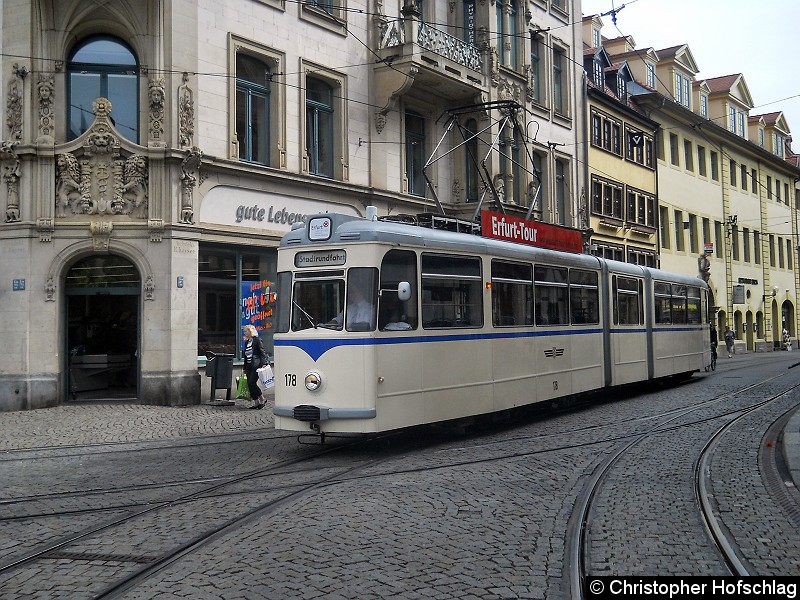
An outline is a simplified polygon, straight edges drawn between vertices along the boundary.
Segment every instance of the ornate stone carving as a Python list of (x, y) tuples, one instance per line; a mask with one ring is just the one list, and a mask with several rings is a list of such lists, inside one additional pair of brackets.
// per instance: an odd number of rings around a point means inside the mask
[(9, 136), (13, 140), (21, 140), (22, 136), (23, 112), (23, 84), (24, 76), (28, 73), (27, 68), (14, 64), (13, 68), (14, 72), (14, 76), (9, 83), (7, 95), (7, 111), (6, 120)]
[(387, 122), (387, 115), (381, 112), (377, 112), (375, 116), (375, 125), (377, 133), (381, 134)]
[(48, 275), (45, 286), (46, 301), (51, 302), (55, 301), (56, 286), (55, 285), (54, 278), (52, 275)]
[(78, 213), (82, 212), (79, 206), (81, 198), (81, 171), (79, 163), (77, 159), (74, 155), (67, 153), (56, 155), (56, 217), (64, 217), (69, 213)]
[(2, 170), (2, 178), (6, 181), (7, 189), (7, 206), (5, 218), (5, 222), (15, 222), (20, 220), (19, 192), (19, 188), (18, 184), (20, 176), (20, 161), (15, 149), (16, 142), (3, 141), (0, 145), (0, 163)]
[(163, 142), (164, 124), (165, 88), (164, 77), (157, 77), (151, 79), (149, 83), (149, 98), (150, 138), (151, 142)]
[(114, 210), (115, 214), (123, 214), (127, 211), (133, 216), (143, 219), (146, 215), (148, 192), (148, 166), (146, 157), (134, 153), (124, 162), (124, 183), (122, 187), (122, 193), (119, 198), (115, 200), (118, 210)]
[(451, 199), (453, 203), (457, 203), (461, 201), (461, 197), (463, 189), (461, 185), (459, 180), (457, 178), (453, 180), (451, 188), (451, 194), (452, 198)]
[(37, 221), (36, 227), (39, 232), (39, 241), (47, 243), (52, 241), (52, 237), (55, 229), (53, 218), (39, 218)]
[(97, 251), (108, 251), (110, 237), (113, 230), (113, 223), (110, 221), (92, 221), (90, 224), (90, 229), (92, 237), (93, 249)]
[(189, 73), (183, 72), (183, 84), (178, 88), (179, 137), (180, 147), (190, 147), (193, 143), (194, 125), (194, 106), (193, 89), (188, 85), (189, 77)]
[(38, 80), (36, 88), (39, 96), (39, 132), (41, 141), (52, 141), (54, 130), (53, 97), (54, 93), (54, 78), (52, 75), (40, 74)]
[(154, 292), (155, 288), (154, 281), (152, 275), (147, 275), (146, 279), (144, 284), (145, 300), (154, 300)]
[(163, 219), (149, 219), (148, 222), (148, 229), (150, 233), (150, 242), (160, 242), (163, 240), (163, 236), (165, 228)]
[(181, 165), (182, 170), (181, 181), (181, 206), (179, 223), (190, 224), (194, 223), (193, 212), (193, 190), (196, 184), (197, 179), (194, 173), (199, 170), (202, 162), (203, 153), (198, 147), (192, 147), (188, 152)]
[(5, 223), (20, 222), (19, 188), (20, 168), (20, 161), (15, 149), (15, 142), (3, 141), (0, 145), (0, 167), (2, 170), (2, 178), (6, 181), (7, 197), (7, 204), (5, 214)]
[(148, 211), (148, 161), (144, 155), (132, 154), (126, 157), (122, 156), (120, 139), (116, 136), (110, 121), (111, 104), (105, 98), (98, 98), (94, 104), (96, 119), (86, 134), (86, 141), (82, 148), (74, 153), (64, 153), (56, 155), (56, 218), (64, 218), (82, 214), (97, 215), (125, 215), (135, 218), (146, 218)]

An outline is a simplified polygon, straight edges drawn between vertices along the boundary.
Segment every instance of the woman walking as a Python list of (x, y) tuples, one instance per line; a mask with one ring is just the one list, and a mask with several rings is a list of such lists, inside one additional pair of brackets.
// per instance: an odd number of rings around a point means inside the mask
[(244, 351), (244, 372), (247, 379), (248, 386), (254, 405), (247, 408), (261, 410), (265, 404), (263, 395), (259, 385), (259, 378), (256, 370), (268, 363), (268, 356), (258, 335), (257, 329), (252, 325), (246, 325), (244, 328), (244, 338), (245, 342)]

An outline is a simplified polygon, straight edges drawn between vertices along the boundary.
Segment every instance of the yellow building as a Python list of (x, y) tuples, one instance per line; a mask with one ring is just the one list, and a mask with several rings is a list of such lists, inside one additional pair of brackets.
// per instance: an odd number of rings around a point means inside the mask
[[(611, 259), (654, 267), (657, 266), (657, 186), (655, 149), (654, 145), (658, 124), (645, 116), (632, 100), (629, 91), (629, 85), (636, 80), (626, 59), (617, 60), (610, 57), (604, 46), (585, 46), (584, 65), (586, 76), (588, 125), (586, 150), (588, 171), (588, 225), (592, 230), (591, 253)], [(598, 16), (584, 19), (584, 45), (597, 42), (602, 24)]]

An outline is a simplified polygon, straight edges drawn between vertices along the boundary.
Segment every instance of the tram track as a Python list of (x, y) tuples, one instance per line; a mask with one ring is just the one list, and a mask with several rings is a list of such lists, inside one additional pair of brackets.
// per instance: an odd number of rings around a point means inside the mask
[[(295, 473), (307, 473), (311, 470), (297, 470), (296, 466), (313, 461), (323, 456), (343, 451), (369, 441), (368, 439), (356, 439), (334, 446), (321, 447), (296, 459), (286, 460), (211, 484), (189, 493), (179, 494), (155, 503), (131, 504), (133, 510), (95, 524), (61, 538), (43, 543), (23, 555), (0, 564), (0, 578), (12, 571), (46, 560), (56, 553), (64, 554), (65, 550), (89, 538), (113, 531), (138, 521), (157, 518), (159, 514), (173, 508), (220, 498), (233, 494), (258, 494), (259, 490), (241, 490), (231, 493), (230, 488), (239, 485), (244, 485), (261, 478), (283, 475), (290, 469)], [(206, 538), (231, 527), (243, 519), (249, 518), (268, 507), (273, 507), (303, 491), (307, 492), (359, 467), (357, 465), (337, 470), (322, 477), (317, 477), (307, 484), (284, 485), (279, 487), (271, 486), (272, 491), (283, 488), (288, 491), (278, 492), (278, 498), (239, 515), (195, 536), (190, 542), (180, 547), (196, 547)], [(80, 560), (81, 551), (70, 552), (73, 560)], [(162, 556), (154, 561), (146, 560), (149, 569), (153, 563), (165, 560)], [(112, 510), (124, 510), (125, 507), (116, 507)], [(88, 553), (87, 560), (92, 560), (92, 553)], [(56, 513), (47, 516), (60, 516)], [(176, 555), (171, 551), (170, 556)]]
[[(770, 396), (760, 401), (687, 423), (674, 423), (682, 418), (716, 403), (731, 399), (767, 385), (785, 376), (785, 372), (733, 391), (722, 394), (693, 406), (669, 411), (669, 419), (627, 440), (599, 463), (589, 477), (577, 499), (570, 519), (565, 572), (572, 598), (584, 598), (587, 573), (589, 540), (588, 530), (595, 499), (616, 465), (629, 453), (644, 441), (670, 430), (728, 417), (729, 421), (717, 428), (703, 447), (695, 463), (694, 476), (694, 485), (697, 507), (709, 538), (718, 552), (720, 558), (731, 575), (746, 576), (753, 573), (753, 569), (742, 555), (733, 537), (717, 514), (713, 497), (709, 490), (710, 479), (709, 462), (720, 439), (738, 422), (754, 412), (776, 401), (796, 392), (800, 385), (794, 385), (789, 389)], [(662, 418), (665, 414), (647, 418)]]

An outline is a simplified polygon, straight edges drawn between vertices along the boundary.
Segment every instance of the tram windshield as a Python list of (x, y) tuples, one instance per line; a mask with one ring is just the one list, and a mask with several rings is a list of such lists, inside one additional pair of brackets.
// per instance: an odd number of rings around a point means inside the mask
[(318, 328), (353, 331), (371, 331), (375, 330), (377, 289), (377, 268), (350, 268), (347, 277), (347, 292), (345, 296), (345, 272), (341, 270), (296, 274), (292, 298), (292, 309), (291, 328), (295, 331)]

